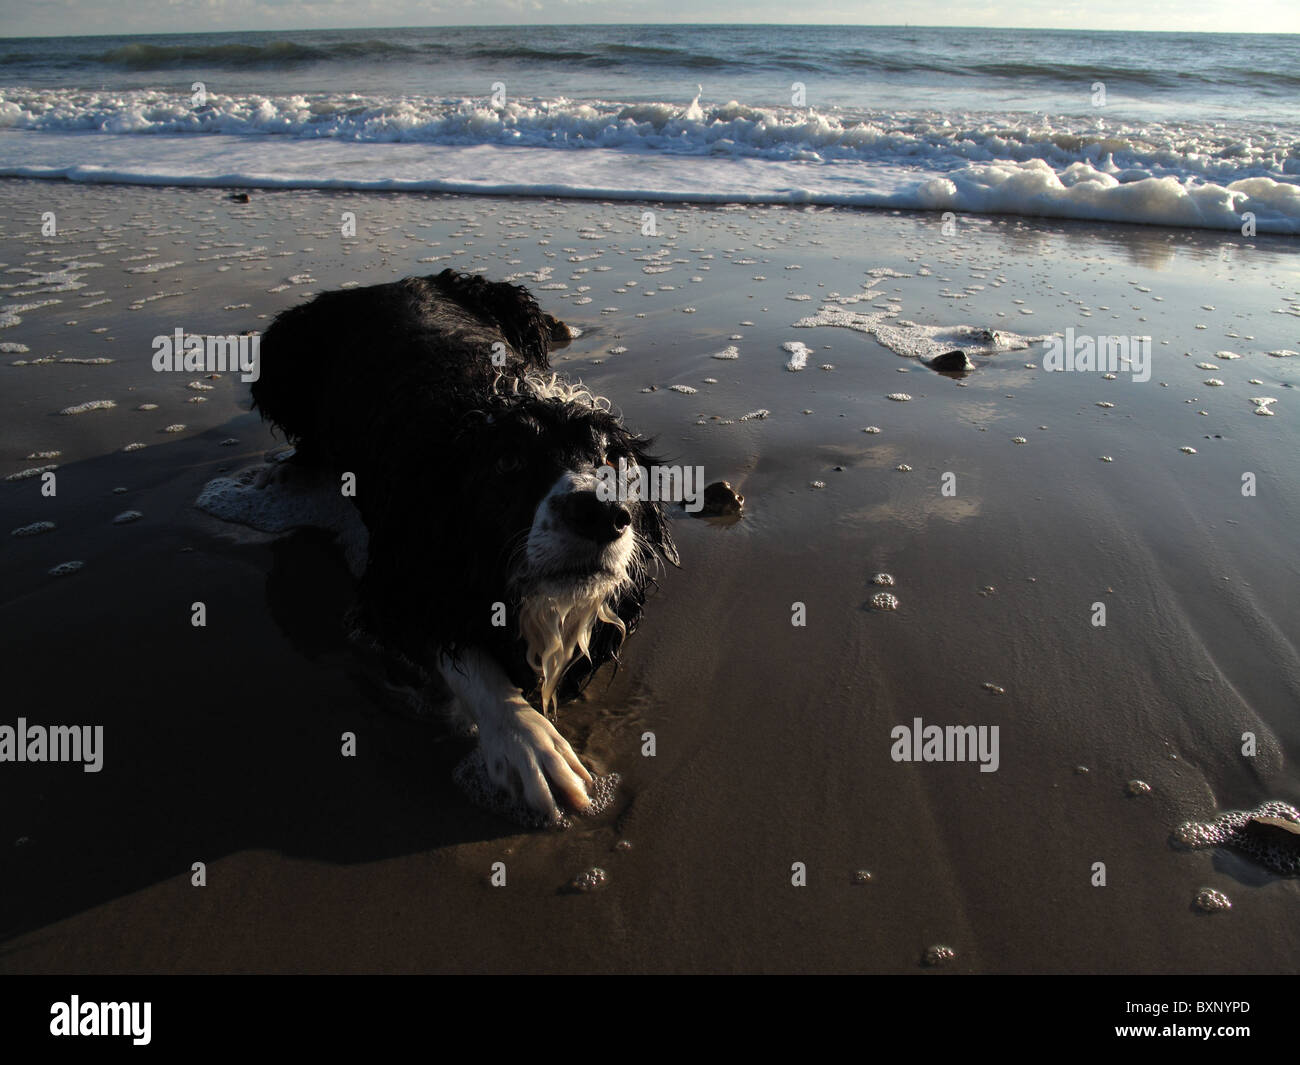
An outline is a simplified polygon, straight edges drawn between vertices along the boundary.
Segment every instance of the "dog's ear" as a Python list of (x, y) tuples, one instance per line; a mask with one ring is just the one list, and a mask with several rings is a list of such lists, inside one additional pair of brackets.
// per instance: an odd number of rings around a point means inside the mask
[(499, 329), (514, 350), (529, 366), (539, 369), (549, 369), (548, 355), (553, 335), (553, 324), (562, 324), (543, 313), (535, 300), (525, 287), (502, 282), (491, 282), (480, 276), (461, 273), (448, 269), (428, 279), (444, 293), (488, 324)]

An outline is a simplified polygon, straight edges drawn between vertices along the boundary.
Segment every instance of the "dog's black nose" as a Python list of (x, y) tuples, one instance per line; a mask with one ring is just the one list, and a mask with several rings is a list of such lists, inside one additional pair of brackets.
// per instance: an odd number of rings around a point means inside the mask
[(609, 542), (619, 537), (631, 525), (632, 517), (630, 510), (623, 504), (616, 501), (602, 501), (595, 492), (579, 491), (569, 494), (560, 507), (561, 518), (573, 531), (585, 538), (601, 543)]

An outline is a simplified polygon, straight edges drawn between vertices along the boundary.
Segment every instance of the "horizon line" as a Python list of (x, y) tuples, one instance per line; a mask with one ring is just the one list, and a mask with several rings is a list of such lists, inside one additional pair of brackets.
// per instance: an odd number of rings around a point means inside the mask
[(1300, 35), (1300, 31), (1279, 31), (1261, 32), (1250, 30), (1151, 29), (985, 25), (956, 25), (921, 23), (884, 24), (879, 23), (823, 22), (690, 22), (686, 21), (654, 22), (617, 21), (572, 23), (554, 22), (512, 22), (489, 23), (430, 23), (376, 26), (289, 27), (256, 29), (242, 28), (180, 31), (164, 30), (121, 33), (42, 33), (17, 36), (0, 36), (0, 40), (15, 41), (59, 38), (78, 39), (148, 36), (169, 36), (186, 37), (227, 34), (317, 33), (364, 31), (376, 32), (418, 29), (478, 29), (499, 30), (503, 28), (571, 28), (652, 26), (657, 27), (805, 27), (940, 30), (983, 30), (1113, 34), (1178, 34), (1212, 36), (1225, 35), (1271, 37)]

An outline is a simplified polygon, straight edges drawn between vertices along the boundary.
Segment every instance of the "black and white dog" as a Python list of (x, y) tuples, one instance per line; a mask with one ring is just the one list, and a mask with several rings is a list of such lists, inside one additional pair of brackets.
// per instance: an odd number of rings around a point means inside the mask
[(323, 294), (279, 315), (262, 339), (260, 374), (252, 388), (255, 407), (297, 444), (296, 461), (355, 477), (355, 502), (370, 536), (355, 614), (359, 628), (389, 655), (427, 677), (440, 677), (475, 723), (490, 780), (548, 820), (588, 806), (592, 776), (548, 718), (559, 701), (572, 697), (635, 628), (658, 560), (679, 564), (664, 509), (658, 501), (614, 498), (596, 491), (602, 464), (656, 465), (647, 441), (624, 428), (606, 400), (549, 372), (549, 350), (570, 340), (568, 328), (542, 311), (526, 288), (447, 270), (434, 276)]

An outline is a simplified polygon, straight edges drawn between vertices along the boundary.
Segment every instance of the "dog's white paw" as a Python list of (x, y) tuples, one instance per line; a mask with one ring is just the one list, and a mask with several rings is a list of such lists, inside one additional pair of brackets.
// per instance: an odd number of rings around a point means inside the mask
[(586, 810), (591, 804), (588, 788), (594, 780), (569, 744), (547, 719), (530, 707), (511, 707), (496, 721), (479, 724), (480, 746), (489, 777), (495, 786), (523, 801), (533, 810), (552, 820), (561, 819), (560, 801), (576, 811)]

